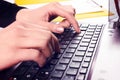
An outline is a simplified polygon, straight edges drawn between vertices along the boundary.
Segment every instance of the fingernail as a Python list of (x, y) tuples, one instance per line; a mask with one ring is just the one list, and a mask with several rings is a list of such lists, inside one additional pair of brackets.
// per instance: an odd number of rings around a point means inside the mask
[(59, 32), (63, 32), (64, 30), (64, 28), (60, 27), (58, 27), (57, 30)]

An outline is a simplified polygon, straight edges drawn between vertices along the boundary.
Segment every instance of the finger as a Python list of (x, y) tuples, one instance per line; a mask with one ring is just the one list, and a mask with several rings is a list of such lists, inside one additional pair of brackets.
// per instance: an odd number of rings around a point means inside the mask
[(75, 8), (74, 9), (72, 5), (65, 5), (60, 7), (64, 9), (73, 15), (75, 16), (76, 13)]
[[(47, 59), (51, 54), (52, 52), (52, 49), (50, 45), (49, 44), (52, 38), (51, 39), (52, 35), (51, 37), (51, 32), (50, 31), (42, 30), (40, 32), (36, 30), (35, 31), (33, 30), (28, 30), (30, 31), (26, 31), (24, 34), (25, 37), (24, 37), (20, 39), (18, 40), (20, 40), (19, 43), (19, 47), (24, 48), (28, 48), (39, 49), (41, 52), (41, 54), (42, 52)], [(43, 35), (39, 36), (41, 35), (39, 34), (44, 34), (44, 37)]]
[(58, 24), (62, 26), (65, 28), (67, 28), (71, 26), (71, 25), (68, 20), (64, 19), (63, 21)]
[(74, 16), (68, 12), (57, 5), (55, 5), (57, 6), (52, 9), (51, 10), (50, 12), (55, 15), (57, 15), (67, 19), (73, 26), (73, 27), (76, 31), (77, 32), (79, 33), (80, 31), (79, 26)]
[(35, 61), (40, 65), (38, 66), (43, 67), (45, 64), (47, 60), (47, 58), (43, 55), (42, 55), (37, 58), (33, 60)]
[(43, 55), (47, 58), (49, 58), (51, 55), (53, 51), (53, 49), (49, 43), (48, 41), (48, 43), (44, 48), (40, 49), (41, 53), (43, 53)]
[(38, 63), (41, 67), (45, 64), (46, 60), (46, 57), (43, 55), (42, 54), (39, 50), (35, 49), (20, 49), (20, 50), (16, 57), (19, 58), (19, 61), (27, 61), (32, 60)]
[[(41, 48), (47, 44), (49, 41), (50, 37), (49, 33), (51, 32), (45, 30), (39, 29), (41, 30), (27, 30), (23, 31), (21, 35), (18, 36), (22, 36), (18, 39), (18, 46), (22, 48)], [(42, 34), (42, 35), (41, 36), (41, 34)]]
[(41, 55), (40, 51), (36, 49), (31, 49), (33, 48), (29, 49), (25, 49), (27, 48), (23, 49), (20, 49), (18, 52), (16, 57), (19, 58), (20, 61), (23, 61), (32, 60), (37, 57)]
[(51, 42), (52, 44), (51, 43), (53, 50), (54, 48), (55, 52), (60, 53), (59, 41), (58, 40), (54, 34), (52, 34), (52, 38)]
[[(54, 23), (50, 22), (38, 21), (40, 22), (36, 22), (36, 24), (29, 23), (30, 26), (25, 25), (23, 26), (26, 26), (27, 29), (37, 30), (41, 29), (49, 31), (56, 33), (60, 33), (64, 32), (64, 27), (61, 26), (61, 25)], [(26, 22), (26, 24), (27, 24), (27, 23)], [(33, 26), (34, 26), (34, 27), (33, 28)]]
[(64, 27), (61, 25), (55, 23), (49, 22), (43, 22), (43, 21), (39, 24), (38, 22), (38, 25), (41, 25), (47, 28), (43, 28), (45, 29), (52, 32), (56, 33), (60, 33), (64, 32)]

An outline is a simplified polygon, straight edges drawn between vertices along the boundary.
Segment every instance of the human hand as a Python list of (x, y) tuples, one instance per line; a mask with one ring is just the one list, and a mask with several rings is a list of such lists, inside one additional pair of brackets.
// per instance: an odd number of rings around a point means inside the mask
[[(34, 23), (34, 24), (38, 24), (45, 27), (43, 28), (46, 29), (56, 33), (62, 33), (64, 30), (64, 28), (69, 27), (71, 24), (76, 31), (77, 32), (79, 33), (80, 31), (79, 27), (78, 29), (78, 24), (74, 16), (75, 14), (75, 10), (72, 6), (68, 5), (62, 5), (56, 2), (52, 2), (54, 3), (51, 3), (42, 7), (41, 7), (34, 9), (24, 9), (20, 10), (17, 14), (16, 19), (20, 21)], [(58, 24), (51, 23), (51, 21), (57, 17), (60, 16), (64, 18), (63, 21)]]
[(58, 52), (60, 51), (59, 48), (58, 41), (57, 39), (50, 31), (44, 30), (40, 28), (42, 26), (27, 23), (23, 23), (16, 21), (12, 23), (12, 24), (5, 28), (1, 30), (0, 31), (0, 70), (7, 68), (16, 64), (22, 61), (30, 60), (34, 60), (35, 61), (41, 66), (43, 66), (46, 61), (47, 58), (51, 55), (52, 51), (52, 49)]

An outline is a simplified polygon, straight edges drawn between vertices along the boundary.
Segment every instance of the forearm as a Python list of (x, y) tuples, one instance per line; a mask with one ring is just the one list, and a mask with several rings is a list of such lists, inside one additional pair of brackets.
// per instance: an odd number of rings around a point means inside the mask
[(12, 23), (14, 20), (15, 22), (17, 12), (24, 7), (20, 7), (15, 4), (10, 3), (2, 0), (0, 0), (0, 27), (5, 27)]

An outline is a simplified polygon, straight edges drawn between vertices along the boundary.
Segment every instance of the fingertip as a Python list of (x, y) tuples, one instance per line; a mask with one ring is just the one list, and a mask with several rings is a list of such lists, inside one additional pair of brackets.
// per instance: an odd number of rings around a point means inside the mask
[(39, 66), (42, 67), (44, 66), (44, 64), (40, 64), (38, 63)]
[(60, 27), (57, 27), (56, 30), (57, 33), (63, 33), (64, 32), (64, 28)]
[(54, 46), (54, 50), (56, 53), (60, 53), (60, 49), (59, 42), (58, 38), (54, 35), (53, 36), (54, 42), (55, 42), (53, 46)]
[(43, 67), (46, 63), (46, 59), (45, 58), (40, 61), (36, 61), (40, 67)]
[(78, 22), (76, 20), (76, 25), (75, 29), (76, 27), (76, 32), (79, 33), (82, 31), (80, 30)]
[(82, 32), (81, 31), (78, 27), (77, 32), (78, 33)]

